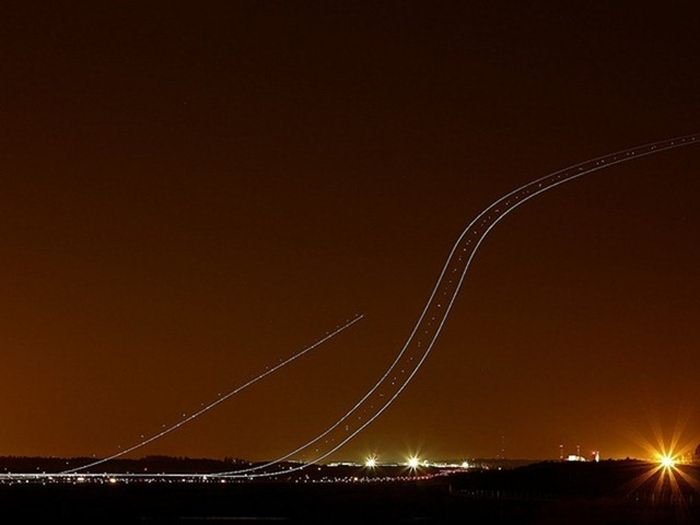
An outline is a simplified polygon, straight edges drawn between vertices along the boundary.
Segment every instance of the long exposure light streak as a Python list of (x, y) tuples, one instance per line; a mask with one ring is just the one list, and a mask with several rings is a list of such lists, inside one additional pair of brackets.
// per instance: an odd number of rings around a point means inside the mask
[[(521, 186), (498, 199), (477, 215), (462, 232), (453, 246), (424, 308), (405, 343), (392, 363), (379, 379), (355, 405), (324, 431), (304, 444), (276, 459), (254, 467), (219, 473), (214, 475), (230, 477), (260, 477), (287, 474), (323, 460), (338, 450), (381, 415), (396, 399), (410, 382), (422, 365), (432, 349), (449, 315), (472, 261), (484, 239), (496, 224), (516, 208), (538, 195), (581, 177), (618, 164), (657, 153), (698, 143), (699, 134), (693, 134), (630, 148), (591, 159), (554, 172)], [(310, 453), (311, 457), (298, 466), (281, 470), (264, 471), (302, 452)]]
[(137, 450), (167, 435), (206, 413), (237, 394), (315, 349), (353, 325), (363, 318), (365, 314), (358, 314), (333, 330), (320, 339), (272, 367), (267, 366), (266, 370), (239, 386), (204, 406), (195, 412), (153, 435), (125, 449), (106, 457), (81, 466), (63, 471), (61, 474), (67, 474), (76, 473), (96, 466), (118, 458)]

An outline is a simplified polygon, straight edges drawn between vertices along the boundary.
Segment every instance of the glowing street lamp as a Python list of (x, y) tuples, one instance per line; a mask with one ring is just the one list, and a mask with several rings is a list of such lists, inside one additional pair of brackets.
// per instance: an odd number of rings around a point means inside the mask
[(408, 459), (407, 463), (409, 468), (413, 470), (417, 470), (420, 465), (420, 458), (417, 456), (410, 456)]
[(365, 467), (372, 469), (376, 467), (377, 465), (377, 460), (376, 456), (372, 455), (373, 456), (368, 456), (365, 461)]

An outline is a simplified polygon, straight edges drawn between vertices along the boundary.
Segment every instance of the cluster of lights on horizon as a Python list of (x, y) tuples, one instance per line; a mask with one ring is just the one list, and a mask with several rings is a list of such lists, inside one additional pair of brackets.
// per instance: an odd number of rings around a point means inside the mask
[[(411, 470), (414, 471), (422, 467), (451, 468), (456, 468), (467, 469), (471, 467), (467, 460), (457, 463), (432, 462), (423, 458), (416, 454), (411, 454), (407, 456), (402, 464)], [(379, 457), (375, 454), (370, 454), (365, 459), (363, 464), (365, 468), (372, 469), (385, 465), (390, 466), (396, 466), (396, 463), (389, 463), (383, 464), (379, 462)]]
[[(496, 468), (501, 471), (501, 466), (495, 465), (487, 461), (477, 461), (471, 465), (469, 461), (455, 462), (432, 461), (414, 453), (405, 456), (404, 461), (380, 463), (378, 454), (374, 453), (365, 456), (364, 463), (344, 462), (330, 463), (323, 466), (317, 465), (319, 472), (324, 468), (329, 470), (315, 478), (305, 475), (290, 479), (296, 483), (335, 483), (396, 482), (435, 478), (443, 475), (474, 468), (479, 470)], [(158, 481), (167, 482), (200, 483), (224, 483), (228, 481), (240, 483), (250, 481), (256, 477), (232, 479), (223, 478), (215, 475), (197, 473), (187, 474), (176, 473), (120, 472), (85, 473), (43, 472), (32, 473), (0, 473), (0, 483), (23, 483), (40, 482), (81, 484), (86, 483), (111, 484), (137, 482), (149, 483)], [(700, 485), (692, 476), (692, 471), (686, 472), (683, 468), (685, 464), (697, 463), (698, 457), (687, 456), (675, 449), (660, 447), (654, 458), (648, 461), (649, 468), (631, 482), (636, 488), (655, 478), (654, 492), (662, 491), (664, 486), (669, 487), (675, 493), (679, 493), (679, 483), (682, 479), (694, 487), (696, 491), (700, 491)], [(290, 480), (287, 475), (300, 469), (290, 464), (280, 478)], [(336, 467), (363, 468), (366, 472), (347, 470), (332, 474)]]

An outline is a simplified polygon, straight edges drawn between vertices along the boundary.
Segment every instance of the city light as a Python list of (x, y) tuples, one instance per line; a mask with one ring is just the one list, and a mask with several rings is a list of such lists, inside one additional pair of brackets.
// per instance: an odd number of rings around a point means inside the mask
[(409, 467), (413, 470), (415, 470), (419, 467), (420, 463), (420, 458), (416, 456), (412, 456), (408, 458), (407, 463)]
[(377, 460), (376, 456), (372, 455), (373, 456), (368, 456), (365, 461), (365, 467), (370, 468), (375, 468), (377, 465)]

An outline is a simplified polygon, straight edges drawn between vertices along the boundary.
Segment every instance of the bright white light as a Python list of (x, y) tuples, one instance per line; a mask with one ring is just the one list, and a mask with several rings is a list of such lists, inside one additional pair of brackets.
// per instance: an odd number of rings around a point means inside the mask
[(410, 468), (414, 470), (418, 468), (420, 464), (420, 458), (416, 456), (412, 456), (408, 458), (408, 462), (407, 463)]
[(461, 468), (466, 469), (470, 468), (469, 467), (469, 465), (468, 461), (463, 461), (461, 465)]
[(659, 462), (661, 466), (667, 469), (669, 469), (675, 466), (676, 461), (675, 460), (672, 456), (667, 455), (663, 455), (662, 457), (661, 455)]
[(377, 460), (376, 456), (370, 456), (366, 458), (365, 462), (365, 466), (368, 468), (375, 468), (377, 464)]

